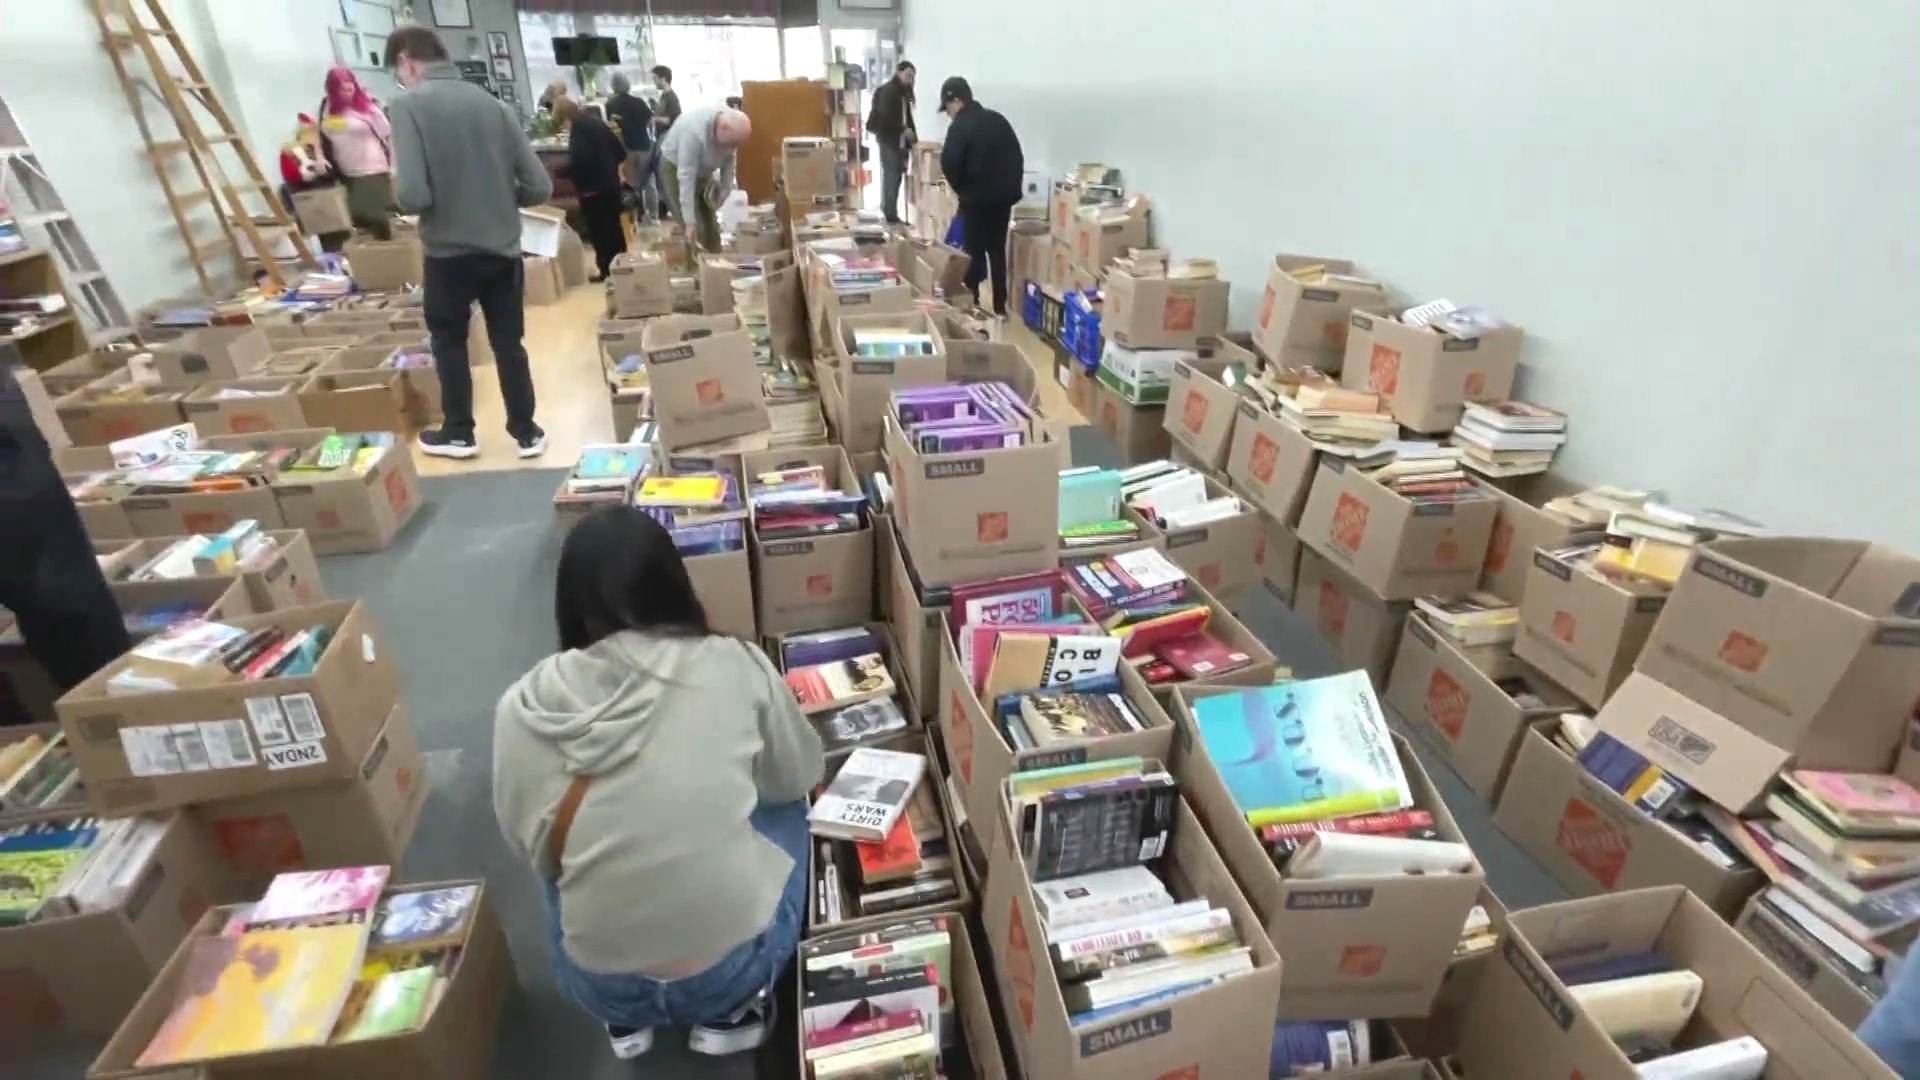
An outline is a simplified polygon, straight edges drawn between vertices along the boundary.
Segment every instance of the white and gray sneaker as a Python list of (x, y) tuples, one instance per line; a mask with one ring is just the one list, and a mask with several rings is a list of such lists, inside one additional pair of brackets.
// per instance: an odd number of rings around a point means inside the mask
[(518, 456), (524, 459), (538, 457), (544, 453), (547, 445), (546, 434), (542, 431), (538, 431), (530, 436), (516, 438)]
[(634, 1060), (645, 1054), (651, 1049), (653, 1042), (653, 1028), (632, 1029), (615, 1027), (607, 1024), (607, 1030), (614, 1055), (621, 1060)]
[(465, 460), (477, 457), (479, 453), (478, 445), (472, 437), (449, 437), (443, 429), (432, 429), (421, 432), (418, 437), (419, 448), (426, 454), (439, 457)]
[(689, 1048), (694, 1052), (712, 1056), (724, 1056), (757, 1049), (764, 1044), (774, 1022), (775, 1004), (770, 992), (764, 991), (751, 999), (730, 1017), (721, 1021), (693, 1026), (689, 1034)]

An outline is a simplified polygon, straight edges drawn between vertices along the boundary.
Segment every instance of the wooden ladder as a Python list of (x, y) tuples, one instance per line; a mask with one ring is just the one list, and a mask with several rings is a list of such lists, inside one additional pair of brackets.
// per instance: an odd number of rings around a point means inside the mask
[[(263, 234), (286, 236), (296, 253), (290, 258), (311, 271), (319, 266), (296, 222), (290, 217), (159, 0), (89, 0), (109, 56), (147, 150), (148, 157), (205, 294), (216, 298), (230, 294), (238, 280), (209, 272), (214, 259), (224, 248), (240, 267), (250, 261), (240, 242), (243, 236), (262, 269), (262, 276), (275, 290), (287, 287), (280, 262)], [(156, 141), (142, 99), (142, 91), (157, 97), (170, 115), (180, 138)], [(197, 237), (188, 213), (202, 202), (211, 204), (220, 228), (217, 236)], [(247, 172), (247, 182), (236, 188), (215, 148), (227, 145)], [(138, 49), (151, 73), (151, 84), (129, 71), (128, 49)], [(200, 183), (174, 178), (172, 166), (179, 155), (186, 154)], [(162, 52), (161, 42), (171, 49), (185, 75), (177, 75)], [(242, 192), (260, 197), (264, 211), (249, 210)], [(193, 106), (212, 116), (217, 131), (208, 132)], [(144, 5), (152, 22), (140, 15)]]

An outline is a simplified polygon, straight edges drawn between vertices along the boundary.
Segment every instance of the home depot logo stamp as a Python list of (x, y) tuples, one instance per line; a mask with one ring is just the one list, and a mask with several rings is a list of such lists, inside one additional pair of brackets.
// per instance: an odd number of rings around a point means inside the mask
[(1510, 551), (1514, 533), (1513, 525), (1503, 516), (1497, 520), (1491, 532), (1485, 566), (1486, 571), (1491, 574), (1498, 574), (1503, 570)]
[(833, 576), (829, 573), (821, 573), (808, 576), (806, 580), (806, 592), (809, 597), (819, 599), (831, 597), (833, 590)]
[(1436, 667), (1430, 674), (1425, 703), (1429, 716), (1438, 728), (1451, 740), (1457, 741), (1463, 728), (1470, 704), (1470, 697), (1461, 684), (1446, 670)]
[(1558, 828), (1557, 845), (1606, 889), (1613, 890), (1631, 852), (1631, 844), (1623, 832), (1582, 798), (1569, 797)]
[(1277, 292), (1273, 284), (1269, 282), (1263, 292), (1257, 322), (1258, 328), (1263, 331), (1267, 330), (1270, 326), (1277, 300)]
[(1163, 306), (1162, 329), (1166, 331), (1190, 331), (1195, 327), (1197, 316), (1197, 302), (1195, 297), (1188, 295), (1171, 295), (1166, 298)]
[(1356, 552), (1363, 543), (1370, 511), (1368, 505), (1351, 494), (1342, 492), (1339, 496), (1331, 518), (1329, 534), (1333, 542), (1350, 553)]
[(1323, 580), (1318, 586), (1317, 623), (1324, 636), (1337, 641), (1344, 637), (1349, 607), (1349, 598), (1331, 582)]
[(1017, 900), (1010, 899), (1008, 919), (1008, 974), (1014, 990), (1015, 1003), (1024, 1029), (1031, 1032), (1034, 1019), (1035, 963)]
[(1371, 347), (1368, 370), (1368, 389), (1374, 392), (1390, 396), (1396, 392), (1402, 356), (1401, 349), (1374, 341)]
[(1751, 674), (1757, 672), (1763, 664), (1769, 651), (1768, 645), (1749, 635), (1737, 630), (1728, 634), (1719, 651), (1721, 661), (1738, 670)]
[(1004, 511), (979, 512), (976, 519), (977, 542), (984, 544), (1005, 542), (1009, 537), (1008, 513)]
[(1278, 450), (1277, 444), (1265, 433), (1257, 433), (1249, 450), (1248, 471), (1262, 485), (1271, 484), (1277, 462)]
[(1552, 618), (1550, 627), (1552, 635), (1563, 643), (1572, 644), (1576, 636), (1577, 620), (1570, 612), (1563, 610), (1556, 610)]
[(1340, 974), (1359, 977), (1371, 977), (1379, 974), (1383, 968), (1386, 955), (1385, 946), (1367, 944), (1369, 945), (1348, 945), (1343, 947), (1339, 963)]
[(1189, 390), (1182, 408), (1182, 422), (1188, 433), (1197, 435), (1205, 425), (1209, 409), (1209, 403), (1203, 395), (1196, 390)]
[(699, 379), (695, 385), (695, 392), (698, 403), (703, 406), (715, 406), (721, 404), (725, 401), (725, 395), (720, 380), (716, 378)]

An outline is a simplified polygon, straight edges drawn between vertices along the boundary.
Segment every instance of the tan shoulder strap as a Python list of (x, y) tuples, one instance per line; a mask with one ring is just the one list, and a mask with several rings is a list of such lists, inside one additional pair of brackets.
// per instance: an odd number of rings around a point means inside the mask
[(591, 783), (591, 778), (586, 775), (575, 775), (556, 805), (552, 823), (547, 836), (544, 870), (547, 876), (557, 882), (560, 876), (562, 861), (569, 832), (582, 801)]

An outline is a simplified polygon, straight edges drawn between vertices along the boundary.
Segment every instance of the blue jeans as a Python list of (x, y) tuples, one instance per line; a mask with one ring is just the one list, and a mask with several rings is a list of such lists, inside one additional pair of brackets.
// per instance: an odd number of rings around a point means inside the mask
[(749, 818), (750, 826), (793, 858), (793, 867), (768, 926), (757, 936), (737, 946), (707, 970), (682, 978), (660, 979), (642, 974), (606, 974), (582, 970), (563, 950), (558, 890), (554, 882), (543, 879), (548, 903), (549, 937), (554, 978), (563, 995), (607, 1025), (639, 1029), (718, 1022), (732, 1017), (745, 1003), (772, 987), (795, 952), (805, 924), (809, 843), (805, 801), (758, 807)]
[(1894, 981), (1857, 1030), (1859, 1038), (1905, 1080), (1920, 1080), (1920, 956), (1911, 955), (1901, 965)]

